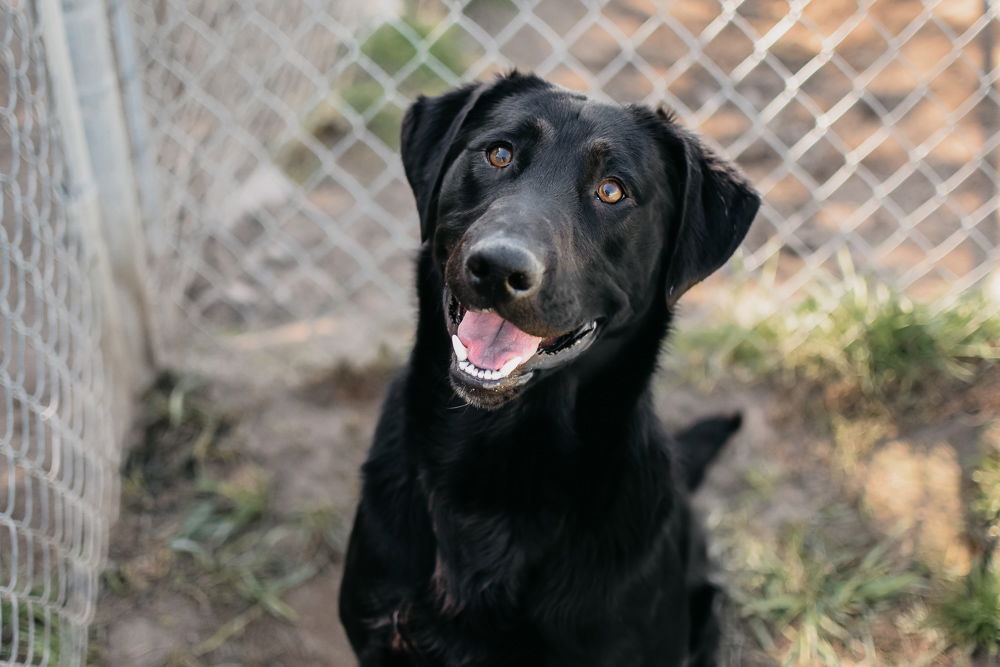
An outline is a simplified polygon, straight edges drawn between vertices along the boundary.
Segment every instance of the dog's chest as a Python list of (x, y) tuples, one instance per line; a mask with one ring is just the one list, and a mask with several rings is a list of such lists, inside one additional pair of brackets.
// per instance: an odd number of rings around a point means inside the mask
[(535, 530), (505, 513), (495, 513), (460, 511), (441, 502), (429, 506), (436, 544), (434, 568), (429, 581), (429, 591), (439, 609), (446, 615), (488, 608), (492, 614), (513, 612), (519, 605), (528, 568), (531, 563), (534, 549), (530, 548)]

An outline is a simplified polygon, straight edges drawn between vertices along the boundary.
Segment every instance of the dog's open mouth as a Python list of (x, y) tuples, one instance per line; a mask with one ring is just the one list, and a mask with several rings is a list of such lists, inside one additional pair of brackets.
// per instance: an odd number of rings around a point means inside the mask
[(591, 321), (563, 334), (547, 338), (533, 336), (491, 310), (481, 311), (468, 310), (452, 294), (446, 293), (448, 325), (453, 349), (454, 367), (463, 380), (484, 388), (500, 389), (507, 385), (523, 384), (535, 370), (555, 367), (578, 355), (595, 337), (600, 322)]

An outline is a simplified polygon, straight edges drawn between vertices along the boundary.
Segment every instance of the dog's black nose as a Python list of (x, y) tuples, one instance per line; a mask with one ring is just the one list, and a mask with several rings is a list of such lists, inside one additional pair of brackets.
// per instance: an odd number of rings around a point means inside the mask
[(544, 266), (534, 253), (522, 246), (505, 240), (498, 241), (480, 241), (471, 248), (466, 260), (466, 271), (471, 286), (495, 299), (515, 299), (527, 297), (535, 293), (541, 285), (544, 270)]

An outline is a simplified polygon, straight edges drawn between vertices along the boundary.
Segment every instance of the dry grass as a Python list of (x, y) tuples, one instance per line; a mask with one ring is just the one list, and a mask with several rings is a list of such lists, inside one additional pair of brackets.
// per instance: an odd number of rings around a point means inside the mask
[[(757, 296), (750, 287), (736, 292), (725, 309), (730, 318), (707, 327), (680, 331), (670, 355), (673, 376), (699, 382), (708, 394), (731, 382), (734, 375), (760, 395), (768, 391), (778, 407), (771, 412), (779, 439), (760, 445), (760, 456), (746, 467), (742, 481), (714, 491), (726, 505), (710, 511), (710, 519), (732, 599), (733, 631), (744, 638), (735, 642), (762, 664), (829, 665), (856, 664), (966, 664), (970, 655), (990, 655), (1000, 639), (995, 553), (1000, 517), (1000, 461), (994, 440), (997, 424), (995, 380), (1000, 372), (1000, 320), (996, 306), (983, 295), (969, 294), (949, 303), (917, 303), (887, 288), (851, 274), (843, 289), (818, 294), (771, 318), (748, 317)], [(775, 518), (776, 508), (797, 503), (800, 511)]]

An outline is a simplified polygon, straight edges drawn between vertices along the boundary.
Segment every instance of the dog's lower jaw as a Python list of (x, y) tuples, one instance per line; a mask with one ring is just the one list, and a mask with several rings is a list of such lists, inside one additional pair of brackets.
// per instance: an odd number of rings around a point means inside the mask
[(490, 410), (495, 410), (517, 399), (522, 395), (524, 388), (534, 377), (534, 372), (530, 371), (509, 378), (493, 387), (489, 386), (478, 387), (462, 380), (457, 375), (462, 372), (452, 364), (449, 374), (449, 382), (456, 395), (468, 404), (481, 409)]
[[(495, 410), (519, 397), (528, 386), (544, 376), (560, 373), (588, 350), (598, 338), (605, 318), (601, 317), (591, 320), (559, 335), (531, 340), (531, 335), (517, 329), (517, 325), (492, 311), (477, 311), (467, 310), (449, 288), (443, 288), (441, 305), (446, 330), (443, 335), (450, 337), (451, 351), (449, 355), (448, 376), (453, 392), (468, 404), (486, 410)], [(520, 356), (508, 347), (501, 358), (506, 365), (481, 368), (474, 363), (471, 352), (462, 341), (462, 327), (473, 314), (480, 320), (487, 319), (485, 340), (497, 340), (489, 338), (490, 332), (497, 336), (509, 325), (516, 333), (508, 334), (522, 350)], [(495, 332), (490, 331), (493, 326), (500, 326)], [(497, 361), (488, 358), (487, 363)]]
[[(663, 300), (655, 299), (645, 306), (653, 311), (635, 315), (648, 323), (646, 327), (633, 331), (627, 329), (605, 333), (602, 321), (596, 323), (594, 333), (575, 350), (571, 350), (566, 363), (547, 369), (544, 358), (539, 368), (517, 371), (497, 382), (488, 382), (480, 386), (463, 381), (464, 373), (459, 369), (450, 337), (451, 333), (444, 325), (444, 306), (440, 300), (420, 304), (417, 337), (418, 345), (433, 342), (435, 364), (420, 370), (420, 380), (430, 373), (446, 378), (455, 396), (465, 404), (483, 410), (496, 411), (506, 406), (513, 407), (523, 400), (549, 405), (561, 404), (586, 418), (603, 422), (627, 419), (639, 395), (648, 390), (662, 343), (673, 315)], [(436, 283), (436, 276), (424, 274), (427, 282)], [(608, 395), (602, 388), (615, 386), (617, 390)], [(631, 382), (623, 382), (622, 377), (629, 377)]]

